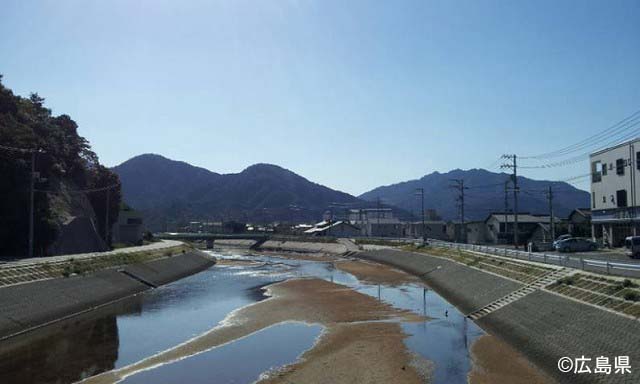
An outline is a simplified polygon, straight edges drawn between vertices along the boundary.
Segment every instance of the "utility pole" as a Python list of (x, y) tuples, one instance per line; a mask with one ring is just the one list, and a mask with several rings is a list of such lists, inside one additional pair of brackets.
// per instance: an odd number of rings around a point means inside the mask
[(469, 188), (464, 186), (464, 179), (451, 179), (455, 184), (450, 186), (459, 191), (459, 195), (456, 200), (460, 202), (460, 220), (463, 233), (462, 240), (466, 244), (467, 236), (465, 220), (465, 204), (464, 197), (465, 199), (464, 191)]
[[(377, 228), (378, 234), (382, 234), (382, 232), (380, 229), (380, 221), (381, 201), (379, 195), (376, 199), (376, 214)], [(372, 226), (371, 235), (369, 236), (373, 236), (374, 232), (375, 232)], [(379, 237), (383, 237), (385, 236), (381, 236)]]
[(555, 239), (555, 224), (553, 206), (553, 194), (552, 187), (553, 186), (549, 185), (547, 195), (549, 203), (550, 220), (551, 238), (552, 243)]
[(517, 183), (517, 155), (514, 154), (510, 155), (505, 154), (501, 158), (509, 160), (513, 160), (511, 164), (507, 163), (501, 165), (501, 169), (507, 168), (513, 170), (512, 177), (513, 185), (514, 207), (514, 245), (517, 250), (519, 245), (518, 236), (518, 197), (519, 189)]
[(422, 227), (422, 233), (423, 243), (427, 242), (426, 241), (425, 220), (424, 198), (424, 188), (417, 188), (415, 193), (419, 193), (421, 197), (421, 207)]
[(506, 182), (505, 180), (504, 191), (504, 207), (505, 205), (504, 212), (504, 231), (505, 235), (507, 234), (508, 222), (508, 214), (509, 210), (508, 201), (508, 193), (509, 189), (508, 188), (509, 180), (507, 180)]
[(29, 213), (29, 222), (28, 245), (28, 257), (31, 258), (34, 256), (34, 215), (35, 211), (34, 206), (34, 193), (36, 173), (35, 170), (36, 150), (31, 150), (31, 161), (30, 184), (30, 194), (29, 198), (30, 202)]
[(105, 191), (106, 195), (105, 216), (105, 243), (108, 248), (109, 246), (109, 242), (108, 238), (109, 234), (109, 213), (110, 209), (109, 196), (109, 189), (108, 187)]

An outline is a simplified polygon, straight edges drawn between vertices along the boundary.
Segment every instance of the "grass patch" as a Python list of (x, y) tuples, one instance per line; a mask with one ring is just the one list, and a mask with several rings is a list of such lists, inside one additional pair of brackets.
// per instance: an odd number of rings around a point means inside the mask
[(79, 260), (72, 258), (69, 259), (60, 272), (63, 277), (69, 277), (73, 275), (81, 275), (97, 271), (103, 269), (116, 267), (130, 264), (141, 263), (165, 257), (169, 257), (175, 254), (185, 253), (193, 248), (185, 245), (180, 245), (172, 248), (155, 250), (144, 251), (129, 253), (124, 252), (98, 256)]

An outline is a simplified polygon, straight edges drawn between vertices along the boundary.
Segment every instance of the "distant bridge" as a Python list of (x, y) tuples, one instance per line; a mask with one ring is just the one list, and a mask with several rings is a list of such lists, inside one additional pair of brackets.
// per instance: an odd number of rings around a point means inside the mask
[(242, 239), (259, 241), (268, 239), (270, 237), (265, 234), (231, 234), (209, 233), (192, 233), (188, 232), (180, 233), (175, 233), (160, 233), (154, 234), (154, 237), (161, 239), (172, 240), (219, 240)]
[(254, 249), (260, 246), (269, 239), (269, 236), (265, 234), (230, 234), (208, 233), (192, 233), (187, 232), (183, 233), (162, 233), (154, 234), (154, 237), (165, 240), (199, 241), (205, 241), (207, 250), (213, 248), (213, 245), (216, 240), (252, 240), (256, 242), (249, 248)]

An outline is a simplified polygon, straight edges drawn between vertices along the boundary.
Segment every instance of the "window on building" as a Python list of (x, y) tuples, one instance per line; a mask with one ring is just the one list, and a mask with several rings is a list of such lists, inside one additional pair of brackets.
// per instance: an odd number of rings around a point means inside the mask
[(591, 195), (592, 199), (591, 199), (592, 201), (592, 208), (595, 209), (596, 207), (596, 201), (595, 192), (592, 192), (592, 197)]
[(601, 170), (602, 176), (608, 175), (607, 174), (607, 164), (605, 163), (603, 164), (602, 165), (602, 172)]
[(625, 164), (624, 163), (624, 159), (617, 159), (616, 162), (616, 174), (619, 175), (624, 175), (625, 172), (624, 171)]
[(618, 190), (616, 193), (617, 206), (620, 207), (627, 207), (627, 191), (625, 190)]
[(600, 161), (594, 161), (596, 162), (592, 162), (591, 168), (592, 178), (592, 183), (600, 182), (601, 180), (602, 175), (601, 170), (602, 166)]
[(636, 167), (639, 171), (640, 169), (640, 152), (636, 152)]

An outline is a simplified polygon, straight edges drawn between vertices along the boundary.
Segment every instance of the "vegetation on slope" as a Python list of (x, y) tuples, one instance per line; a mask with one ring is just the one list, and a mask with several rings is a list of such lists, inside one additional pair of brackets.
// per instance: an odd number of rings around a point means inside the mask
[(78, 125), (67, 115), (53, 116), (50, 109), (44, 107), (44, 99), (35, 93), (26, 98), (16, 95), (2, 84), (0, 75), (0, 175), (0, 255), (22, 256), (27, 254), (28, 243), (30, 175), (32, 154), (27, 151), (37, 151), (35, 157), (35, 168), (38, 174), (35, 197), (34, 247), (36, 256), (46, 255), (48, 249), (58, 236), (62, 224), (69, 215), (70, 206), (74, 205), (85, 212), (87, 217), (93, 217), (102, 237), (105, 233), (106, 194), (105, 190), (86, 193), (77, 191), (89, 189), (96, 189), (114, 185), (109, 191), (108, 221), (110, 226), (117, 218), (121, 198), (119, 177), (99, 163), (97, 155), (93, 152), (87, 140), (77, 133)]

